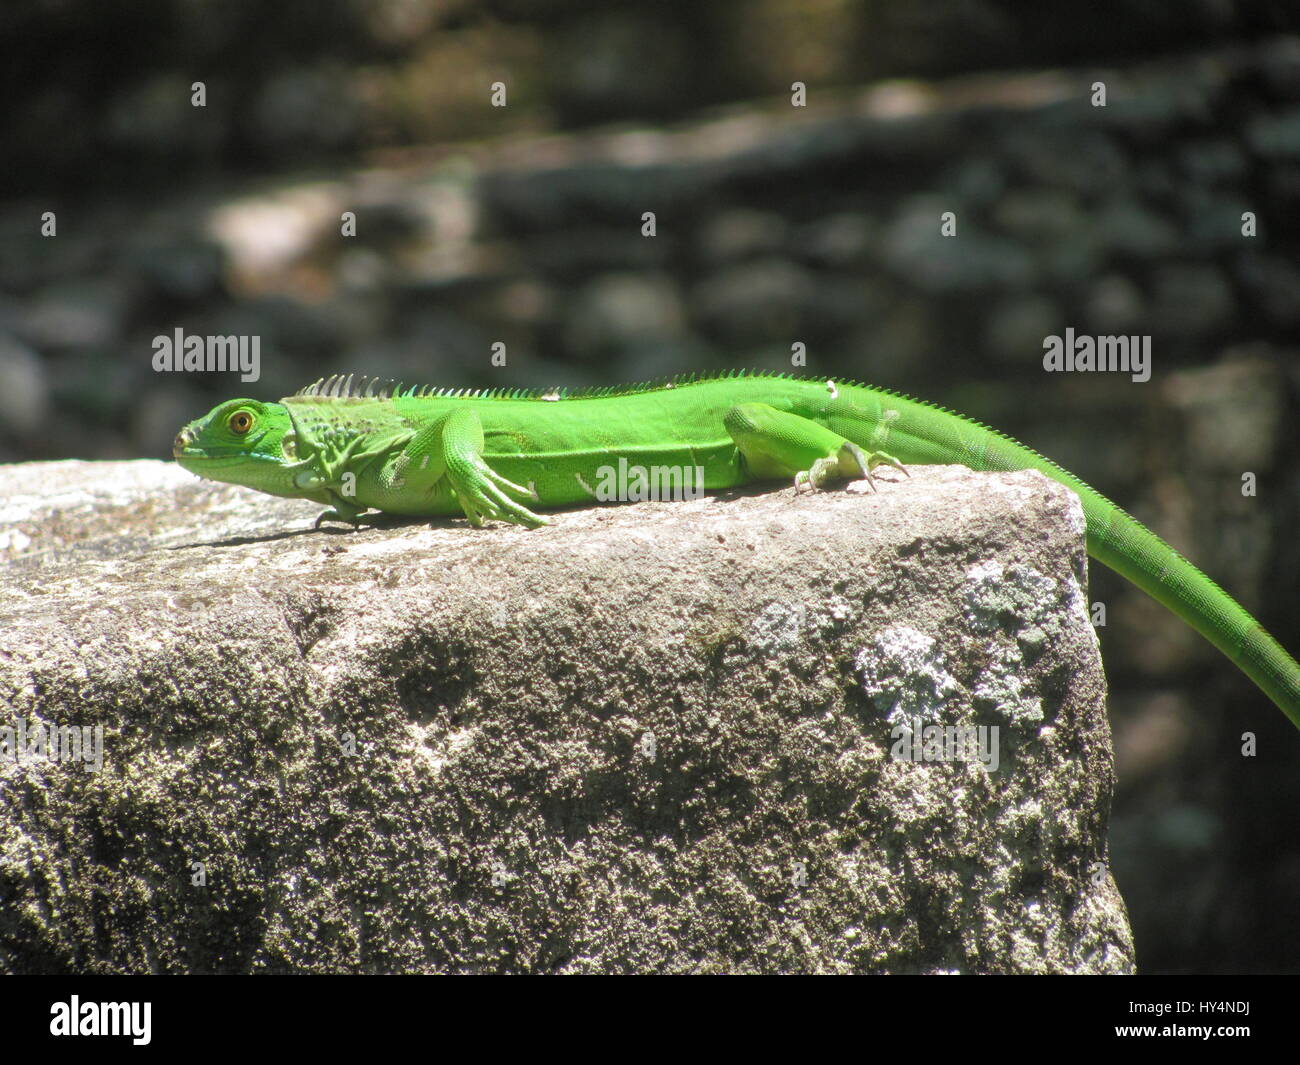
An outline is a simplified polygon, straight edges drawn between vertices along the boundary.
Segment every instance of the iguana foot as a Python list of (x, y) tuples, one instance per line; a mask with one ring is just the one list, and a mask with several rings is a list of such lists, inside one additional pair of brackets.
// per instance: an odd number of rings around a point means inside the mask
[(845, 441), (836, 453), (816, 460), (808, 470), (799, 471), (793, 481), (797, 494), (805, 483), (811, 491), (817, 491), (831, 481), (860, 474), (873, 491), (877, 490), (872, 470), (879, 465), (888, 465), (901, 471), (906, 476), (911, 476), (901, 462), (891, 455), (881, 452), (866, 452), (858, 445), (850, 441)]
[(313, 528), (319, 530), (324, 521), (336, 521), (350, 525), (355, 529), (363, 525), (374, 524), (374, 517), (365, 516), (359, 511), (353, 511), (349, 513), (342, 513), (336, 508), (331, 508), (319, 514), (314, 523)]
[(535, 494), (502, 478), (484, 464), (481, 471), (482, 478), (458, 490), (457, 497), (471, 525), (481, 528), (485, 517), (521, 525), (528, 528), (536, 528), (547, 524), (546, 520), (508, 497), (498, 483), (522, 494), (536, 496)]

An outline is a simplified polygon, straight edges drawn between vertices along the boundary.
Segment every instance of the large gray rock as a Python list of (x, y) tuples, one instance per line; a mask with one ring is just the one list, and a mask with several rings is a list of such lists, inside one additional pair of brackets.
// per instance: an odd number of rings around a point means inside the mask
[[(15, 972), (478, 971), (627, 972), (1131, 972), (1135, 961), (1124, 908), (1105, 863), (1113, 768), (1098, 647), (1083, 606), (1082, 515), (1074, 495), (1034, 473), (976, 475), (959, 468), (913, 469), (911, 479), (797, 497), (790, 491), (559, 513), (542, 531), (442, 521), (311, 532), (317, 506), (199, 482), (160, 462), (0, 466), (0, 550), (7, 554), (0, 605), (0, 727), (89, 727), (80, 761), (0, 758), (0, 970)], [(996, 728), (996, 760), (908, 760), (893, 729), (918, 723)]]

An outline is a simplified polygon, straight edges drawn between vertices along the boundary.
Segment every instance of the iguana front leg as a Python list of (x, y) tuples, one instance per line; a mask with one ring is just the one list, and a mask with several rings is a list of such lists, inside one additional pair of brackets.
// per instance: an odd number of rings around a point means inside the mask
[(428, 492), (445, 475), (468, 520), (475, 526), (481, 526), (485, 517), (511, 522), (533, 528), (546, 524), (544, 520), (507, 496), (507, 491), (535, 500), (539, 497), (534, 490), (516, 484), (494, 471), (482, 458), (484, 439), (481, 421), (472, 407), (454, 411), (417, 432), (380, 474), (380, 484), (388, 491)]
[(888, 465), (908, 473), (900, 461), (887, 453), (867, 450), (814, 421), (759, 403), (734, 405), (724, 417), (724, 426), (744, 457), (750, 471), (757, 477), (793, 476), (796, 492), (806, 483), (813, 492), (833, 479), (850, 479), (861, 475), (875, 489), (871, 471), (878, 465)]
[(314, 524), (314, 528), (319, 529), (322, 523), (326, 521), (341, 521), (352, 525), (356, 527), (362, 524), (361, 516), (368, 508), (359, 506), (341, 496), (336, 492), (326, 489), (326, 493), (329, 497), (331, 504), (331, 508), (321, 513), (317, 518)]
[(361, 516), (367, 509), (343, 494), (345, 475), (351, 474), (353, 486), (361, 469), (380, 455), (379, 451), (360, 451), (364, 440), (359, 436), (353, 437), (340, 447), (331, 443), (312, 440), (306, 432), (295, 423), (295, 431), (301, 450), (307, 456), (294, 464), (294, 485), (312, 499), (323, 495), (332, 508), (323, 512), (315, 520), (314, 527), (319, 529), (322, 523), (329, 520), (336, 520), (357, 526), (361, 524)]

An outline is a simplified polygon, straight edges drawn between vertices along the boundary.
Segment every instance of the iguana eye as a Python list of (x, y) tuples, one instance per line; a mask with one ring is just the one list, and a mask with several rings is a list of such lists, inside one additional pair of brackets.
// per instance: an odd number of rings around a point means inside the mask
[(228, 427), (235, 435), (244, 435), (252, 428), (253, 422), (253, 417), (249, 412), (242, 410), (238, 410), (231, 415), (228, 420)]

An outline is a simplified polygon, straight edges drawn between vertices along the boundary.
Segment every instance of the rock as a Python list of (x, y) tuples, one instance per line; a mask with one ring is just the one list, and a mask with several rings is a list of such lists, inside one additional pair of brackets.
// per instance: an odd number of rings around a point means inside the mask
[(37, 349), (59, 349), (109, 344), (119, 336), (130, 312), (135, 294), (131, 285), (121, 278), (108, 277), (101, 279), (82, 279), (52, 284), (36, 294), (21, 322), (22, 338)]
[(228, 269), (232, 286), (241, 293), (258, 293), (283, 284), (285, 276), (308, 257), (317, 244), (333, 239), (339, 230), (341, 211), (356, 207), (349, 198), (349, 191), (341, 182), (300, 182), (278, 188), (272, 195), (253, 195), (223, 202), (209, 213), (208, 230)]
[(1112, 274), (1101, 277), (1090, 287), (1085, 305), (1086, 323), (1085, 330), (1097, 335), (1125, 335), (1141, 325), (1145, 304), (1141, 291), (1130, 279), (1122, 275)]
[(1213, 185), (1238, 180), (1246, 171), (1246, 159), (1237, 144), (1230, 140), (1223, 138), (1192, 142), (1182, 149), (1181, 156), (1182, 164), (1192, 182)]
[(682, 106), (700, 75), (692, 70), (690, 30), (685, 26), (648, 12), (594, 9), (567, 23), (551, 47), (544, 50), (545, 67), (559, 107), (570, 122), (586, 122), (624, 116), (629, 110), (640, 115)]
[(977, 230), (973, 223), (958, 213), (955, 236), (946, 236), (941, 232), (942, 214), (952, 208), (937, 197), (914, 197), (904, 205), (899, 217), (888, 228), (881, 248), (884, 267), (922, 290), (932, 293), (979, 290), (1029, 284), (1034, 274), (1033, 259), (1021, 244)]
[(1150, 76), (1150, 72), (1135, 72), (1137, 77), (1122, 79), (1118, 84), (1110, 78), (1111, 92), (1106, 107), (1095, 112), (1095, 117), (1125, 141), (1141, 146), (1185, 136), (1188, 130), (1211, 124), (1220, 101), (1224, 71), (1212, 63), (1206, 63), (1192, 75), (1179, 78)]
[(1295, 107), (1282, 112), (1262, 114), (1252, 119), (1246, 127), (1245, 136), (1247, 143), (1254, 152), (1268, 161), (1279, 161), (1300, 157), (1300, 107)]
[(861, 213), (845, 211), (826, 216), (799, 228), (791, 240), (793, 253), (817, 265), (836, 267), (863, 267), (873, 259), (873, 249), (879, 240), (879, 225), (872, 216)]
[(1048, 244), (1077, 239), (1091, 225), (1091, 220), (1085, 217), (1080, 207), (1078, 197), (1067, 191), (1039, 190), (1016, 190), (998, 201), (992, 213), (997, 227), (1020, 241), (1033, 245)]
[[(1243, 473), (1248, 471), (1265, 484), (1276, 481), (1289, 423), (1286, 382), (1282, 365), (1265, 342), (1230, 347), (1217, 364), (1167, 374), (1162, 385), (1162, 396), (1177, 415), (1178, 478), (1185, 484), (1206, 483), (1240, 484)], [(1202, 566), (1256, 614), (1268, 588), (1288, 577), (1279, 574), (1276, 558), (1285, 557), (1294, 535), (1285, 520), (1241, 491), (1229, 491), (1195, 504), (1182, 503), (1182, 518), (1190, 551)]]
[[(311, 532), (316, 505), (201, 482), (165, 463), (40, 463), (0, 469), (0, 549), (10, 556), (0, 600), (0, 721), (16, 729), (87, 728), (79, 761), (0, 757), (0, 969), (10, 972), (1132, 972), (1133, 948), (1122, 902), (1104, 863), (1113, 772), (1101, 661), (1080, 588), (1085, 569), (1078, 499), (1036, 473), (976, 475), (959, 468), (913, 469), (912, 478), (795, 498), (791, 490), (561, 513), (542, 531), (441, 521)], [(909, 760), (893, 724), (996, 727), (998, 759)]]
[(210, 123), (194, 121), (195, 109), (191, 103), (191, 80), (182, 73), (166, 73), (150, 77), (142, 83), (126, 89), (116, 100), (110, 101), (105, 118), (106, 132), (111, 140), (139, 151), (157, 152), (159, 145), (192, 147), (192, 139), (202, 137), (201, 127)]
[(353, 145), (366, 120), (365, 107), (358, 95), (351, 72), (335, 64), (323, 63), (316, 67), (279, 69), (270, 72), (265, 84), (259, 88), (249, 123), (251, 136), (274, 152), (335, 150)]
[(1037, 123), (1017, 126), (1004, 142), (1007, 161), (1017, 163), (1015, 177), (1028, 185), (1069, 190), (1085, 197), (1095, 195), (1098, 189), (1111, 189), (1122, 181), (1126, 170), (1126, 161), (1112, 138), (1099, 131), (1071, 124), (1054, 126)]
[(856, 337), (851, 337), (844, 346), (857, 354), (854, 361), (862, 367), (860, 374), (866, 381), (877, 383), (904, 380), (931, 361), (942, 362), (944, 354), (939, 324), (934, 317), (929, 300), (912, 294), (899, 295), (895, 286), (883, 287), (875, 293), (883, 291), (889, 303), (880, 314), (879, 321), (863, 327)]
[(337, 274), (340, 290), (350, 294), (382, 296), (387, 286), (392, 284), (392, 271), (386, 258), (372, 249), (359, 247), (345, 251), (338, 257)]
[(1296, 299), (1296, 294), (1300, 289), (1300, 270), (1290, 261), (1282, 256), (1246, 250), (1237, 257), (1236, 274), (1251, 301), (1258, 304), (1268, 320), (1282, 327), (1293, 327), (1300, 322), (1300, 303)]
[(1062, 310), (1056, 301), (1044, 296), (1030, 295), (1011, 299), (992, 309), (989, 316), (985, 342), (989, 351), (1008, 365), (1024, 367), (1042, 359), (1044, 338), (1060, 332), (1063, 327)]
[(1300, 40), (1293, 36), (1281, 36), (1265, 42), (1259, 47), (1258, 58), (1261, 73), (1270, 92), (1283, 99), (1300, 101)]
[(579, 229), (565, 232), (562, 226), (553, 233), (530, 241), (524, 255), (528, 266), (542, 276), (558, 282), (571, 283), (601, 272), (617, 272), (665, 267), (672, 261), (676, 238), (672, 236), (660, 236), (653, 240), (640, 237), (635, 229), (607, 230)]
[(1224, 327), (1230, 322), (1235, 311), (1235, 301), (1230, 284), (1225, 273), (1213, 264), (1174, 264), (1159, 268), (1154, 275), (1154, 291), (1150, 319), (1153, 331), (1182, 336), (1198, 336)]
[(953, 180), (953, 190), (964, 202), (973, 206), (984, 207), (999, 203), (1005, 194), (1006, 177), (998, 160), (984, 156), (965, 157)]
[(45, 365), (32, 350), (4, 332), (0, 332), (0, 430), (6, 435), (23, 436), (39, 432), (49, 416), (49, 381)]
[(775, 337), (796, 339), (816, 287), (815, 277), (811, 271), (780, 258), (765, 258), (715, 271), (698, 284), (692, 294), (693, 311), (707, 335), (721, 337), (732, 344)]
[(1211, 366), (1172, 373), (1163, 386), (1165, 396), (1185, 421), (1182, 437), (1189, 474), (1205, 473), (1214, 476), (1248, 470), (1266, 474), (1275, 463), (1286, 418), (1286, 387), (1280, 368), (1270, 357), (1264, 345), (1248, 345), (1227, 351), (1222, 361)]
[(1128, 198), (1114, 198), (1097, 210), (1092, 220), (1100, 242), (1110, 254), (1142, 258), (1157, 258), (1173, 253), (1178, 249), (1182, 235), (1172, 223), (1144, 205)]
[(140, 276), (146, 284), (166, 296), (183, 301), (195, 301), (219, 294), (224, 268), (220, 247), (210, 241), (174, 236), (170, 238), (143, 239), (126, 251), (124, 258), (126, 266)]
[[(1264, 203), (1268, 205), (1266, 216), (1270, 218), (1283, 217), (1300, 206), (1300, 163), (1284, 163), (1269, 167), (1264, 177)], [(1257, 210), (1257, 216), (1264, 212)]]
[(763, 255), (775, 255), (782, 251), (789, 223), (779, 215), (768, 212), (738, 209), (721, 212), (705, 222), (700, 237), (700, 252), (705, 261), (717, 263)]
[[(1193, 212), (1188, 217), (1183, 249), (1196, 248), (1211, 254), (1218, 252), (1239, 250), (1252, 239), (1243, 236), (1243, 213), (1253, 210), (1248, 203), (1234, 199), (1218, 199), (1205, 210)], [(1262, 225), (1257, 217), (1257, 229)]]
[(681, 337), (685, 331), (685, 318), (677, 286), (665, 275), (624, 273), (600, 275), (581, 289), (574, 297), (567, 317), (565, 348), (576, 357), (596, 358), (629, 346), (650, 346)]

